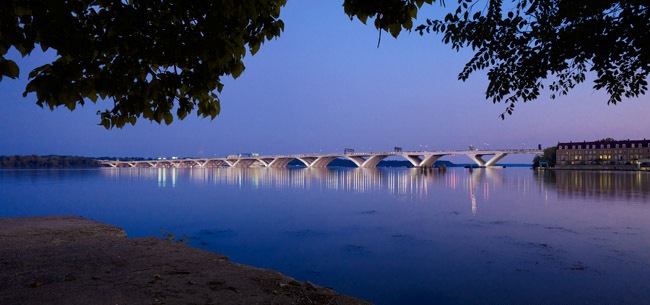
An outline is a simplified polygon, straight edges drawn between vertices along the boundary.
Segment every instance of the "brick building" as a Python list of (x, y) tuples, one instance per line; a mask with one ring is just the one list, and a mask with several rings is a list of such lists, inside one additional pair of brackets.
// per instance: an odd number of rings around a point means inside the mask
[(650, 140), (642, 139), (644, 140), (605, 140), (589, 142), (570, 142), (558, 143), (556, 154), (556, 166), (595, 165), (633, 165), (639, 167), (643, 164), (644, 168), (650, 161)]

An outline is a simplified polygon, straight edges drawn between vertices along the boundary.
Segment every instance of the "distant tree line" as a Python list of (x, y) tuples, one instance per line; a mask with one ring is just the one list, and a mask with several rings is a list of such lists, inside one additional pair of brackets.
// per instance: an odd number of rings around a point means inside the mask
[(153, 158), (135, 157), (111, 157), (106, 156), (102, 157), (99, 157), (95, 159), (101, 160), (120, 161), (143, 161), (154, 160)]
[(93, 158), (73, 156), (65, 156), (51, 155), (45, 156), (29, 155), (27, 156), (0, 156), (0, 168), (93, 168), (101, 166), (97, 160)]

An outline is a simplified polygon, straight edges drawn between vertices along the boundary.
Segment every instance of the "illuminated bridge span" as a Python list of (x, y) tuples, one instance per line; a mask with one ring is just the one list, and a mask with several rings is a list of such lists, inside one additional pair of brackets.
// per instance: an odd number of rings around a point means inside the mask
[(104, 166), (117, 167), (162, 168), (188, 168), (193, 167), (197, 168), (216, 167), (236, 167), (240, 168), (255, 167), (284, 168), (293, 160), (300, 160), (306, 167), (315, 168), (325, 168), (329, 163), (338, 158), (350, 160), (360, 168), (375, 168), (378, 163), (388, 157), (399, 156), (409, 161), (413, 167), (432, 167), (437, 160), (444, 156), (466, 155), (480, 167), (490, 167), (506, 156), (512, 154), (542, 154), (543, 150), (521, 149), (511, 150), (456, 150), (434, 151), (405, 151), (360, 153), (326, 154), (310, 154), (255, 156), (231, 156), (224, 158), (190, 158), (166, 160), (122, 161), (110, 161), (106, 160), (100, 161)]

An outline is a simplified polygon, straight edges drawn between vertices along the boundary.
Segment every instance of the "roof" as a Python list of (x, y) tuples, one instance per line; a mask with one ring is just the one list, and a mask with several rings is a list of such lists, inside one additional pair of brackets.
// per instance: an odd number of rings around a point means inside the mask
[(638, 147), (650, 147), (650, 140), (645, 139), (639, 140), (631, 140), (604, 140), (592, 141), (586, 142), (588, 141), (576, 142), (558, 142), (557, 148), (560, 148), (560, 146), (568, 146), (568, 149), (572, 149), (573, 145), (581, 145), (582, 148), (586, 148), (585, 145), (597, 145), (598, 149), (600, 144), (607, 145), (608, 143), (611, 147), (615, 147), (617, 144), (621, 147), (624, 143), (628, 149), (633, 144)]

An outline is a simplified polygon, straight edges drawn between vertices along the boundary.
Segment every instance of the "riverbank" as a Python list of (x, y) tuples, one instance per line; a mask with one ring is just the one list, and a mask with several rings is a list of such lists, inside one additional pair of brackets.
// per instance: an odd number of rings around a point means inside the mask
[(553, 169), (560, 170), (583, 170), (604, 171), (646, 171), (650, 170), (650, 168), (646, 167), (640, 167), (635, 164), (633, 165), (556, 165)]
[(370, 304), (363, 301), (308, 282), (300, 282), (274, 271), (255, 268), (231, 262), (225, 256), (159, 238), (126, 238), (126, 233), (121, 228), (74, 216), (0, 218), (0, 304), (35, 304), (250, 304)]

